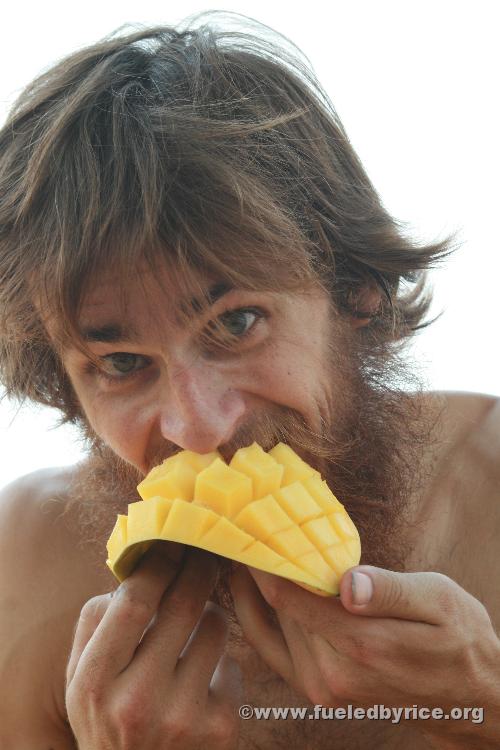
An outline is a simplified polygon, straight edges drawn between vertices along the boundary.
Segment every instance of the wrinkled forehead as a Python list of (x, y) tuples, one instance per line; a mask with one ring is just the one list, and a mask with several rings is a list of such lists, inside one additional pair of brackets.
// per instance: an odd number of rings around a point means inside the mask
[(84, 342), (90, 342), (123, 339), (132, 340), (139, 337), (138, 328), (149, 330), (186, 327), (195, 318), (203, 313), (234, 288), (230, 282), (218, 280), (213, 276), (198, 274), (196, 278), (179, 285), (174, 278), (165, 271), (156, 274), (148, 271), (131, 278), (127, 284), (119, 285), (113, 277), (103, 279), (84, 296), (78, 318), (78, 327)]
[(162, 315), (173, 319), (180, 318), (183, 310), (187, 308), (189, 301), (209, 290), (214, 281), (213, 277), (197, 272), (192, 272), (189, 277), (174, 272), (169, 268), (159, 266), (154, 269), (140, 266), (131, 273), (118, 278), (111, 269), (93, 278), (88, 285), (81, 299), (78, 314), (79, 321), (83, 323), (96, 316), (100, 316), (104, 313), (112, 312), (126, 317), (133, 316), (139, 302), (145, 309), (150, 301), (151, 317), (158, 313), (158, 307), (161, 306)]
[[(79, 339), (82, 344), (98, 340), (105, 340), (107, 327), (109, 340), (119, 338), (113, 328), (126, 326), (132, 334), (134, 326), (153, 328), (158, 325), (184, 326), (189, 324), (195, 313), (201, 313), (232, 288), (230, 281), (217, 279), (215, 275), (194, 270), (187, 272), (161, 265), (152, 268), (142, 264), (129, 273), (116, 275), (113, 269), (104, 269), (87, 280), (77, 305), (71, 311), (71, 319), (50, 303), (39, 300), (37, 304), (45, 327), (51, 339), (62, 350)], [(96, 328), (102, 329), (100, 339), (96, 333)]]
[[(201, 268), (199, 264), (173, 262), (157, 257), (151, 261), (143, 258), (133, 266), (111, 263), (88, 275), (63, 299), (57, 297), (54, 304), (40, 305), (43, 324), (55, 348), (61, 353), (66, 349), (76, 347), (88, 352), (88, 343), (99, 341), (133, 340), (138, 329), (151, 331), (196, 328), (200, 319), (219, 299), (233, 290), (261, 292), (272, 297), (315, 295), (321, 286), (316, 278), (296, 278), (295, 273), (287, 274), (286, 270), (273, 267), (271, 262), (266, 269), (259, 268), (258, 274), (238, 263), (213, 269)], [(127, 331), (120, 331), (126, 325)]]

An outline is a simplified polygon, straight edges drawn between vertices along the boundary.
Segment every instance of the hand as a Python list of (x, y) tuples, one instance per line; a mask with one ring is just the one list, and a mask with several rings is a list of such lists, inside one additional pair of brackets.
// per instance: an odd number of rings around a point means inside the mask
[(206, 601), (213, 587), (217, 563), (213, 556), (198, 550), (189, 550), (183, 568), (170, 560), (159, 545), (154, 545), (134, 573), (122, 583), (114, 594), (95, 597), (84, 605), (77, 627), (66, 676), (66, 704), (69, 720), (80, 750), (192, 750), (200, 748), (231, 750), (236, 747), (239, 727), (238, 706), (242, 703), (241, 678), (238, 665), (223, 653), (227, 636), (227, 623), (222, 609)]
[[(447, 743), (436, 747), (474, 747), (478, 737), (481, 748), (497, 747), (500, 731), (500, 644), (484, 606), (449, 578), (438, 573), (397, 573), (369, 566), (354, 567), (342, 577), (340, 598), (319, 597), (280, 577), (239, 566), (233, 575), (232, 590), (236, 613), (247, 639), (269, 666), (297, 691), (314, 703), (329, 706), (353, 704), (364, 706), (376, 705), (441, 707), (446, 711), (454, 707), (484, 707), (485, 724), (468, 721), (421, 721), (419, 728), (430, 736), (444, 736)], [(264, 600), (275, 610), (280, 627), (271, 623)]]

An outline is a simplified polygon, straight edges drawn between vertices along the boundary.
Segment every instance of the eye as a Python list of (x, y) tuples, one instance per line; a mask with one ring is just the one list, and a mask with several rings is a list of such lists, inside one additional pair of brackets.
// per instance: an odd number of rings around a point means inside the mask
[(105, 356), (101, 358), (103, 365), (103, 370), (102, 374), (106, 377), (117, 379), (123, 379), (128, 376), (132, 375), (148, 366), (149, 362), (144, 356), (138, 354), (123, 352), (117, 352)]
[(257, 331), (259, 321), (268, 315), (259, 308), (237, 308), (224, 311), (208, 323), (199, 341), (203, 344), (206, 356), (219, 355), (225, 350), (228, 354), (235, 353), (235, 349), (246, 340), (253, 339), (253, 334)]
[(231, 335), (240, 338), (248, 334), (258, 317), (258, 312), (252, 309), (246, 309), (242, 308), (229, 311), (219, 316), (219, 319), (224, 326)]
[(136, 369), (139, 362), (145, 358), (140, 355), (123, 352), (118, 352), (102, 357), (108, 367), (122, 374), (127, 374)]
[(202, 338), (205, 345), (210, 348), (212, 346), (225, 348), (229, 350), (246, 338), (250, 337), (256, 327), (259, 320), (265, 316), (264, 312), (256, 308), (239, 308), (228, 310), (217, 316), (217, 318), (209, 322)]

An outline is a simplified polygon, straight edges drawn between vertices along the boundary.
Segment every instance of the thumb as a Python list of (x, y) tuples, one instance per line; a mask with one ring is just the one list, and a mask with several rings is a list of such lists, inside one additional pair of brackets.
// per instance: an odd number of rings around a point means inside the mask
[(99, 595), (92, 598), (87, 601), (82, 608), (78, 622), (75, 629), (71, 654), (67, 665), (66, 674), (66, 689), (73, 679), (81, 656), (84, 650), (107, 611), (115, 592), (114, 591), (107, 594)]
[(376, 617), (389, 617), (440, 625), (445, 618), (441, 603), (455, 597), (458, 586), (452, 580), (441, 574), (435, 573), (401, 573), (366, 565), (351, 568), (343, 577), (340, 586), (340, 594), (343, 607), (353, 614)]

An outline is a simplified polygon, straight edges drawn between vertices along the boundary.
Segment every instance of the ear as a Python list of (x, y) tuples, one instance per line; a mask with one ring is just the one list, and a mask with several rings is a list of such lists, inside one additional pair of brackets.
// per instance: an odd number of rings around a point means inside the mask
[(352, 298), (352, 310), (350, 314), (350, 319), (351, 325), (354, 329), (367, 326), (380, 309), (382, 296), (379, 288), (372, 285), (364, 285)]

